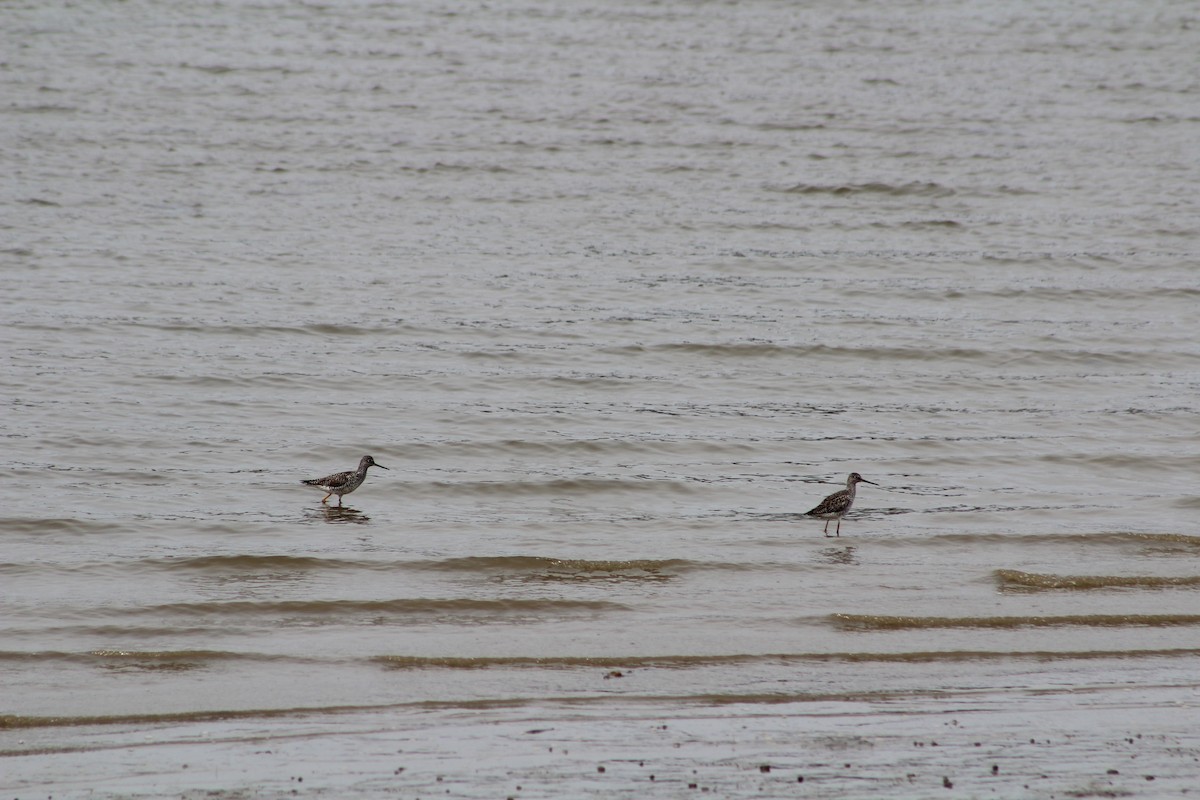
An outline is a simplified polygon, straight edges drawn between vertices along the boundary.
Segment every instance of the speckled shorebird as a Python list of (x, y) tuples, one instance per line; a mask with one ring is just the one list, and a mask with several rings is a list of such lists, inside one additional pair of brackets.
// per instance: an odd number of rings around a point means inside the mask
[(878, 485), (871, 481), (864, 479), (859, 473), (855, 472), (850, 474), (847, 480), (847, 488), (828, 495), (814, 508), (806, 513), (807, 515), (825, 519), (824, 535), (828, 537), (828, 521), (834, 519), (838, 521), (836, 535), (840, 537), (840, 523), (842, 518), (851, 508), (855, 499), (856, 485), (860, 482)]
[(360, 460), (357, 470), (336, 473), (322, 478), (300, 481), (304, 484), (317, 487), (328, 492), (321, 502), (325, 505), (329, 497), (335, 494), (339, 497), (338, 507), (342, 507), (342, 497), (356, 490), (365, 480), (368, 468), (374, 466), (385, 469), (390, 469), (375, 462), (371, 455), (364, 455)]

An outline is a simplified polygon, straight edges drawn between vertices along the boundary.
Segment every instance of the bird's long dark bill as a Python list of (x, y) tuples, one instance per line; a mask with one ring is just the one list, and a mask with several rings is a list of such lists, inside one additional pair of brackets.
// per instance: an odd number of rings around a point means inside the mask
[(377, 463), (374, 463), (373, 466), (374, 466), (385, 469), (391, 469)]

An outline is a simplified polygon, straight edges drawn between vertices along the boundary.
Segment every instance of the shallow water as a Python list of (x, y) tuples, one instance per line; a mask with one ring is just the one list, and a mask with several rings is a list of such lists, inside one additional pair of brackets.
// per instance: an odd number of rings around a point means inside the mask
[[(0, 517), (0, 787), (17, 797), (92, 789), (92, 796), (273, 792), (479, 796), (647, 796), (652, 763), (655, 793), (761, 797), (802, 782), (804, 796), (942, 796), (944, 778), (967, 794), (1127, 793), (1174, 797), (1199, 771), (1200, 500), (1195, 487), (1200, 354), (1194, 13), (1188, 4), (798, 6), (787, 3), (510, 3), (466, 7), (430, 3), (8, 5), (3, 28), (0, 224), (4, 502)], [(854, 471), (869, 478), (836, 539), (803, 514)], [(298, 481), (353, 467), (365, 452), (384, 465), (337, 509)]]

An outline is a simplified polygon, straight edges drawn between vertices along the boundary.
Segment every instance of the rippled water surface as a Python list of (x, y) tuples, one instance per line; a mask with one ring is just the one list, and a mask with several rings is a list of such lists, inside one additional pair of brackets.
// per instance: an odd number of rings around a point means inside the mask
[[(1200, 775), (1200, 545), (1197, 437), (1200, 383), (1199, 24), (1192, 4), (650, 2), (134, 3), (7, 3), (2, 14), (0, 238), (4, 489), (0, 533), (0, 786), (9, 796), (200, 797), (264, 794), (489, 797), (862, 796), (1177, 796)], [(836, 538), (803, 514), (856, 470), (868, 479)], [(338, 508), (299, 480), (352, 468), (368, 452), (382, 465)]]

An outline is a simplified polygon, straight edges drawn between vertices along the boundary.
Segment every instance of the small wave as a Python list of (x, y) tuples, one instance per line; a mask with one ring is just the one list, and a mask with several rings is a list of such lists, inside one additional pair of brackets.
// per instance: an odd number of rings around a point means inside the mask
[(146, 559), (140, 563), (146, 566), (172, 570), (187, 570), (225, 572), (232, 570), (247, 571), (289, 571), (390, 569), (398, 565), (389, 563), (358, 560), (274, 554), (265, 555), (255, 554), (228, 554), (195, 557)]
[(118, 649), (98, 649), (84, 652), (58, 651), (0, 651), (0, 663), (9, 662), (24, 663), (35, 669), (36, 665), (58, 662), (82, 663), (93, 665), (135, 664), (149, 665), (153, 664), (164, 665), (180, 664), (193, 665), (214, 662), (275, 662), (279, 661), (308, 662), (314, 660), (294, 656), (247, 652), (200, 650), (156, 650), (142, 651)]
[(88, 652), (90, 656), (101, 659), (169, 662), (176, 661), (188, 661), (245, 660), (266, 661), (280, 660), (286, 657), (272, 656), (254, 653), (250, 654), (226, 651), (191, 650), (177, 651), (134, 651), (119, 649), (99, 649)]
[(205, 625), (139, 624), (77, 624), (30, 627), (25, 629), (6, 628), (6, 633), (28, 636), (63, 635), (78, 637), (101, 637), (109, 641), (125, 641), (137, 639), (159, 640), (168, 639), (177, 641), (192, 637), (205, 641), (211, 641), (215, 638), (254, 637), (260, 635), (257, 631), (245, 629), (233, 629), (214, 620), (214, 624)]
[[(692, 440), (675, 441), (662, 438), (605, 437), (581, 439), (509, 439), (410, 445), (405, 450), (416, 459), (427, 457), (448, 459), (456, 456), (485, 458), (509, 456), (559, 458), (570, 460), (608, 454), (623, 456), (691, 453), (698, 444)], [(718, 441), (706, 441), (701, 443), (707, 452), (743, 454), (759, 452), (755, 446), (742, 442)], [(746, 406), (738, 405), (736, 409), (746, 414)], [(735, 407), (730, 406), (730, 415), (735, 414)]]
[(1054, 590), (1062, 589), (1071, 590), (1083, 590), (1117, 588), (1153, 588), (1200, 587), (1200, 576), (1179, 576), (1175, 577), (1143, 576), (1059, 575), (1030, 573), (1014, 570), (995, 570), (995, 577), (1003, 589)]
[(683, 559), (590, 560), (582, 559), (565, 559), (537, 556), (479, 556), (444, 559), (425, 563), (423, 568), (428, 570), (497, 573), (518, 573), (576, 578), (624, 576), (638, 576), (664, 578), (703, 565)]
[(912, 182), (897, 184), (878, 182), (865, 182), (867, 183), (826, 185), (808, 184), (801, 183), (778, 190), (789, 194), (846, 196), (867, 195), (909, 196), (922, 197), (947, 197), (956, 194), (955, 190), (934, 182)]
[(125, 725), (138, 724), (215, 722), (239, 719), (268, 719), (320, 712), (333, 713), (349, 710), (354, 710), (359, 707), (336, 706), (321, 708), (260, 709), (246, 710), (202, 711), (153, 714), (137, 714), (94, 716), (52, 716), (42, 717), (15, 715), (0, 715), (0, 731), (5, 730), (102, 725)]
[(224, 575), (235, 573), (258, 575), (285, 573), (348, 572), (377, 572), (400, 573), (405, 571), (474, 573), (500, 577), (512, 576), (546, 580), (669, 580), (685, 572), (700, 570), (755, 570), (761, 565), (731, 562), (702, 562), (685, 559), (648, 559), (594, 560), (522, 555), (500, 556), (472, 556), (442, 559), (402, 561), (332, 558), (267, 554), (227, 554), (206, 556), (151, 558), (130, 563), (84, 562), (69, 565), (36, 563), (28, 564), (0, 562), (0, 575), (49, 574), (74, 575), (79, 573), (121, 575), (154, 571), (209, 573)]
[(1156, 544), (1180, 544), (1192, 547), (1200, 547), (1200, 536), (1172, 533), (1143, 533), (1131, 532), (1129, 533), (1118, 533), (1109, 535), (1128, 539), (1137, 542), (1142, 542)]
[(768, 131), (800, 131), (823, 130), (828, 127), (825, 123), (804, 121), (805, 122), (788, 122), (770, 121), (759, 123), (753, 126), (759, 130)]
[(114, 533), (123, 533), (125, 529), (118, 525), (97, 521), (74, 518), (29, 518), (8, 517), (0, 519), (0, 529), (10, 534), (63, 534), (80, 535)]
[(352, 325), (318, 322), (294, 326), (280, 325), (226, 324), (201, 325), (184, 321), (168, 322), (143, 322), (129, 323), (134, 326), (172, 332), (197, 333), (208, 335), (229, 335), (241, 338), (268, 335), (308, 335), (326, 337), (340, 337), (392, 335), (400, 333), (422, 332), (426, 329), (416, 328), (399, 321), (389, 325)]
[[(325, 386), (332, 387), (344, 385), (341, 379), (323, 378), (304, 373), (282, 373), (263, 372), (246, 375), (218, 375), (162, 373), (145, 373), (137, 375), (139, 379), (198, 387), (217, 388), (256, 387), (275, 387), (280, 388)], [(212, 401), (224, 405), (230, 402), (226, 399)]]
[(775, 654), (766, 655), (750, 654), (717, 655), (633, 656), (626, 657), (554, 656), (545, 657), (529, 656), (433, 657), (422, 656), (388, 655), (373, 657), (372, 661), (388, 669), (396, 670), (419, 669), (440, 669), (463, 670), (527, 668), (566, 670), (581, 668), (609, 669), (622, 667), (627, 668), (689, 669), (755, 663), (783, 663), (814, 660), (828, 660), (828, 656)]
[(844, 614), (838, 613), (830, 616), (830, 621), (839, 628), (851, 631), (921, 630), (955, 628), (1012, 629), (1032, 627), (1087, 626), (1102, 627), (1166, 627), (1200, 625), (1200, 615), (1186, 614), (1139, 615), (1131, 614), (1115, 614), (1055, 616), (969, 617), (929, 617)]
[(78, 111), (78, 106), (44, 103), (25, 105), (15, 104), (10, 106), (10, 110), (15, 113), (29, 113), (33, 114), (50, 113), (74, 113)]
[(172, 614), (189, 617), (213, 615), (281, 616), (319, 618), (359, 614), (411, 616), (434, 615), (536, 615), (554, 612), (599, 612), (627, 610), (627, 606), (609, 601), (542, 599), (403, 598), (380, 600), (308, 600), (252, 601), (247, 600), (173, 603), (131, 609), (122, 613), (144, 615)]
[(1035, 299), (1059, 302), (1151, 302), (1157, 300), (1179, 299), (1186, 300), (1200, 298), (1200, 288), (1193, 286), (1165, 286), (1143, 285), (1136, 288), (1124, 288), (1108, 286), (1097, 288), (1058, 286), (1022, 286), (1018, 288), (974, 289), (971, 296), (1031, 300)]
[(476, 481), (450, 482), (434, 481), (428, 485), (441, 489), (448, 489), (462, 493), (482, 495), (550, 495), (573, 494), (589, 495), (604, 492), (644, 492), (659, 493), (665, 491), (680, 493), (693, 493), (697, 489), (684, 481), (645, 479), (581, 478), (559, 478), (541, 481)]
[(1200, 648), (1160, 648), (1127, 650), (961, 650), (882, 652), (739, 653), (718, 654), (601, 656), (425, 656), (390, 654), (366, 657), (319, 656), (204, 650), (159, 651), (151, 650), (99, 649), (85, 652), (43, 651), (30, 652), (0, 651), (0, 663), (15, 663), (35, 670), (40, 665), (64, 662), (106, 667), (132, 665), (153, 669), (157, 665), (181, 664), (191, 666), (232, 662), (275, 664), (371, 664), (390, 670), (451, 670), (518, 669), (560, 670), (625, 668), (634, 669), (689, 670), (738, 666), (786, 666), (810, 663), (951, 663), (975, 661), (1042, 660), (1076, 660), (1195, 657), (1200, 655)]
[(145, 559), (133, 562), (95, 561), (70, 564), (37, 562), (25, 564), (0, 562), (0, 574), (17, 575), (29, 574), (52, 575), (74, 575), (79, 574), (123, 576), (157, 570), (209, 572), (227, 573), (231, 571), (252, 572), (293, 572), (323, 570), (386, 570), (404, 566), (392, 563), (300, 556), (237, 554), (183, 558), (166, 557)]
[(432, 165), (412, 166), (401, 167), (402, 170), (414, 172), (421, 174), (441, 172), (460, 173), (478, 172), (487, 173), (510, 173), (512, 169), (496, 164), (486, 163), (476, 164), (454, 163), (439, 161), (435, 161)]
[(1108, 469), (1127, 474), (1143, 471), (1152, 472), (1158, 471), (1169, 472), (1177, 470), (1183, 473), (1195, 464), (1195, 457), (1188, 453), (1181, 453), (1175, 456), (1165, 455), (1146, 455), (1122, 453), (1091, 455), (1068, 451), (1053, 453), (1037, 456), (1037, 460), (1052, 464), (1061, 464), (1075, 467), (1084, 465), (1098, 469)]
[(466, 670), (493, 669), (549, 669), (568, 670), (582, 668), (674, 669), (682, 670), (743, 665), (798, 665), (815, 662), (920, 663), (1020, 660), (1029, 659), (1052, 660), (1195, 657), (1200, 654), (1200, 647), (1144, 650), (1033, 651), (961, 651), (859, 652), (746, 654), (677, 655), (613, 657), (559, 656), (434, 657), (399, 655), (375, 656), (369, 660), (389, 670), (431, 669)]
[(671, 342), (649, 345), (627, 345), (604, 348), (604, 352), (620, 355), (661, 354), (694, 354), (716, 358), (726, 357), (740, 359), (750, 358), (789, 357), (797, 358), (830, 357), (836, 358), (855, 357), (885, 360), (944, 361), (957, 359), (975, 361), (988, 357), (988, 352), (976, 349), (959, 347), (940, 348), (918, 347), (850, 347), (753, 341), (749, 342)]
[[(964, 543), (983, 545), (996, 545), (1008, 543), (1018, 543), (1022, 545), (1044, 545), (1125, 546), (1131, 544), (1158, 545), (1162, 546), (1179, 545), (1175, 550), (1183, 550), (1194, 547), (1200, 548), (1200, 536), (1169, 533), (1107, 532), (1088, 533), (951, 533), (920, 537), (909, 537), (884, 540), (879, 543), (883, 546), (905, 548), (947, 545), (958, 546)], [(963, 510), (955, 507), (936, 509), (941, 512)], [(1000, 510), (993, 508), (987, 510)]]
[[(1145, 364), (1149, 353), (1135, 350), (1093, 350), (1048, 348), (1030, 348), (989, 351), (965, 347), (910, 347), (888, 346), (852, 347), (751, 341), (747, 342), (694, 342), (687, 341), (606, 347), (601, 352), (630, 358), (648, 355), (676, 356), (683, 354), (715, 359), (784, 358), (807, 359), (825, 358), (948, 363), (958, 361), (998, 367), (1065, 366), (1087, 365), (1138, 366)], [(1168, 358), (1181, 366), (1195, 366), (1194, 355), (1158, 352), (1153, 355), (1157, 364), (1162, 365)], [(874, 292), (864, 289), (847, 289), (848, 294)]]
[(895, 227), (908, 230), (947, 229), (952, 229), (964, 227), (962, 223), (958, 221), (949, 219), (931, 219), (923, 220), (905, 221), (894, 225), (882, 223), (873, 223), (871, 227), (889, 229)]
[(578, 559), (528, 555), (504, 556), (469, 556), (417, 562), (407, 562), (395, 566), (422, 571), (476, 573), (502, 578), (517, 578), (525, 580), (560, 581), (659, 581), (672, 580), (685, 573), (704, 570), (721, 571), (744, 571), (761, 569), (763, 565), (740, 562), (705, 562), (686, 559)]

